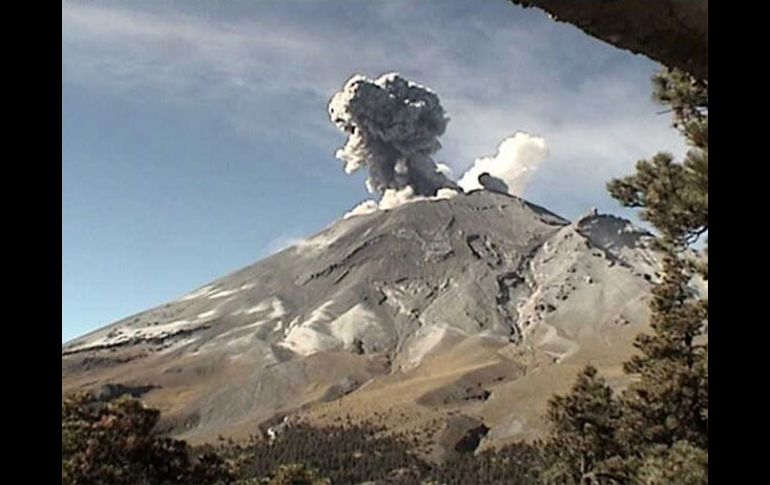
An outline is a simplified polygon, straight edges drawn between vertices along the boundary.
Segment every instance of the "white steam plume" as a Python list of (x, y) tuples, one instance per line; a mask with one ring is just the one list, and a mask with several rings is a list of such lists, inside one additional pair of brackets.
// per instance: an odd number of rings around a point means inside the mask
[[(518, 132), (502, 141), (498, 148), (497, 155), (476, 159), (472, 167), (462, 175), (457, 184), (466, 191), (488, 187), (503, 187), (507, 185), (509, 193), (520, 196), (530, 179), (541, 163), (548, 155), (548, 149), (544, 138), (522, 132)], [(479, 179), (484, 174), (490, 175), (482, 178), (482, 182)], [(504, 183), (501, 184), (493, 179), (498, 179)]]
[(373, 200), (365, 200), (356, 206), (345, 214), (344, 213), (343, 219), (347, 219), (351, 217), (362, 215), (370, 214), (378, 211), (378, 203)]
[(351, 217), (370, 214), (382, 210), (390, 210), (408, 203), (420, 201), (432, 201), (452, 198), (456, 196), (460, 193), (459, 189), (449, 188), (442, 188), (437, 191), (436, 195), (427, 197), (425, 196), (415, 195), (413, 189), (409, 186), (399, 190), (393, 189), (386, 189), (379, 203), (373, 200), (366, 200), (357, 205), (343, 216), (343, 220)]

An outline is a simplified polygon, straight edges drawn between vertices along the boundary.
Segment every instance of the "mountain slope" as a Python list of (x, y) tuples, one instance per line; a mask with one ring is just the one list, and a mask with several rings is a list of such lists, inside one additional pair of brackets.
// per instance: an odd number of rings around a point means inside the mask
[(482, 446), (538, 435), (542, 428), (540, 417), (548, 396), (566, 389), (577, 371), (588, 360), (618, 378), (621, 363), (631, 353), (633, 337), (645, 326), (650, 283), (656, 279), (659, 263), (646, 245), (649, 236), (620, 218), (591, 214), (573, 223), (519, 198), (488, 191), (476, 191), (447, 199), (413, 201), (391, 210), (342, 219), (309, 239), (169, 303), (124, 319), (62, 346), (63, 392), (84, 388), (104, 390), (106, 384), (126, 386), (163, 411), (167, 425), (176, 435), (199, 442), (221, 435), (243, 436), (288, 414), (314, 422), (375, 418), (392, 428), (424, 432), (425, 441), (440, 444), (429, 452), (442, 453), (471, 431), (484, 428)]

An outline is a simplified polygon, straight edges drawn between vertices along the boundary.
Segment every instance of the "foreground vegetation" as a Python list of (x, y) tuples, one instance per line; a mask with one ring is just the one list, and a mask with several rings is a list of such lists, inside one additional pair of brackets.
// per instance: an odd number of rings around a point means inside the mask
[(371, 481), (406, 484), (429, 483), (466, 484), (474, 483), (535, 485), (542, 462), (540, 448), (519, 444), (479, 455), (457, 454), (439, 465), (429, 463), (416, 455), (414, 440), (402, 435), (388, 435), (383, 428), (370, 425), (345, 425), (314, 427), (300, 424), (286, 427), (274, 440), (254, 438), (244, 443), (222, 441), (216, 445), (194, 448), (182, 441), (161, 437), (153, 430), (159, 413), (145, 406), (137, 399), (124, 397), (109, 403), (98, 402), (93, 396), (82, 394), (66, 399), (62, 407), (63, 456), (62, 465), (63, 484), (151, 484), (155, 485), (230, 484), (304, 485), (355, 484)]
[(92, 395), (83, 393), (69, 397), (62, 402), (62, 484), (154, 485), (159, 484), (213, 484), (228, 483), (232, 480), (229, 469), (217, 454), (192, 450), (186, 442), (159, 436), (155, 431), (160, 415), (159, 411), (144, 406), (140, 401), (126, 396), (110, 402), (103, 402)]

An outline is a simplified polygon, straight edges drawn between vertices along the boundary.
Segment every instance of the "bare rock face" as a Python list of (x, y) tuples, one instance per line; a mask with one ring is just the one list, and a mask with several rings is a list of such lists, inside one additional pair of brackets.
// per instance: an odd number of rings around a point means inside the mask
[(257, 433), (260, 426), (288, 416), (319, 423), (341, 419), (378, 421), (396, 430), (421, 431), (428, 442), (446, 423), (464, 417), (483, 433), (472, 433), (473, 449), (538, 435), (542, 429), (542, 411), (549, 395), (566, 390), (580, 367), (589, 361), (604, 371), (616, 385), (622, 385), (620, 366), (632, 350), (631, 340), (645, 327), (650, 285), (659, 275), (659, 260), (647, 247), (648, 234), (615, 217), (591, 214), (573, 223), (517, 197), (481, 190), (447, 199), (411, 202), (390, 210), (346, 218), (296, 245), (168, 303), (127, 318), (62, 346), (63, 392), (109, 384), (143, 389), (146, 402), (159, 407), (177, 436), (195, 441)]
[(588, 34), (620, 48), (644, 55), (667, 66), (685, 71), (702, 80), (708, 80), (708, 0), (511, 0), (514, 4), (544, 9), (554, 20), (567, 22), (579, 28)]

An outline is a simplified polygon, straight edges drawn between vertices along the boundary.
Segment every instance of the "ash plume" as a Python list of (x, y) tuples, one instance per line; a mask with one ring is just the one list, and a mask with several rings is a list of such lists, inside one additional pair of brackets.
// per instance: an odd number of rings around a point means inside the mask
[(386, 190), (400, 191), (409, 187), (415, 196), (433, 196), (441, 188), (457, 188), (457, 186), (434, 161), (430, 156), (442, 147), (437, 138), (444, 133), (449, 120), (436, 94), (427, 88), (411, 82), (396, 73), (390, 73), (373, 80), (361, 75), (355, 75), (346, 82), (343, 88), (332, 97), (328, 107), (331, 121), (349, 136), (345, 146), (336, 151), (336, 157), (344, 162), (344, 171), (349, 174), (364, 167), (368, 169), (367, 189), (371, 192), (384, 195)]

